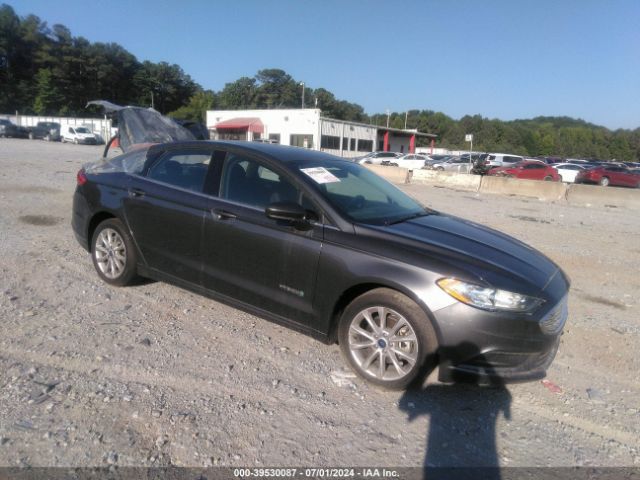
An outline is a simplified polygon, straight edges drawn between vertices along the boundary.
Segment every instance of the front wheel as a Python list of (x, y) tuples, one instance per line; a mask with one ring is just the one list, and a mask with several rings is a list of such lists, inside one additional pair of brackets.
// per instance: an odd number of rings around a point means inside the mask
[(104, 221), (97, 226), (92, 238), (92, 257), (95, 269), (102, 280), (112, 285), (119, 286), (125, 286), (133, 283), (137, 276), (137, 254), (131, 238), (125, 226), (120, 220), (113, 218)]
[(609, 186), (610, 182), (609, 178), (607, 177), (602, 177), (599, 182), (599, 185), (604, 186)]
[(77, 138), (76, 137), (73, 141), (73, 143), (77, 145), (79, 143)]
[(544, 181), (553, 181), (553, 177), (551, 176), (546, 176), (545, 178), (544, 176)]
[(425, 378), (436, 366), (436, 358), (437, 342), (435, 332), (425, 312), (413, 301), (399, 292), (385, 288), (379, 288), (370, 291), (357, 298), (345, 309), (340, 320), (338, 335), (341, 351), (344, 357), (358, 375), (370, 382), (389, 390), (403, 390), (419, 378)]

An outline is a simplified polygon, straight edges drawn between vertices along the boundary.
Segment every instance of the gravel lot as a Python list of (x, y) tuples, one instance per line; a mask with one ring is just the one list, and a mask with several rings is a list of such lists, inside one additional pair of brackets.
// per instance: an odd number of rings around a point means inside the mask
[(546, 378), (552, 383), (535, 382), (498, 389), (430, 384), (423, 391), (401, 394), (378, 390), (353, 377), (342, 362), (337, 345), (329, 346), (216, 302), (163, 283), (149, 283), (129, 288), (113, 288), (99, 281), (88, 254), (75, 242), (70, 226), (71, 202), (77, 168), (100, 155), (102, 148), (26, 140), (0, 139), (0, 409), (0, 466), (102, 466), (106, 465), (345, 466), (495, 465), (506, 466), (640, 466), (640, 323), (638, 293), (640, 289), (640, 219), (637, 214), (620, 208), (588, 209), (511, 197), (489, 196), (425, 186), (402, 187), (431, 207), (484, 223), (528, 242), (558, 262), (572, 278), (570, 313), (559, 353)]

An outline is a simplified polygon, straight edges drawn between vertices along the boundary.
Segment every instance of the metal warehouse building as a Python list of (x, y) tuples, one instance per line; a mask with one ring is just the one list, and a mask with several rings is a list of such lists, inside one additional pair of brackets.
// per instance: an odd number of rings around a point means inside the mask
[(281, 110), (216, 110), (207, 112), (207, 128), (211, 131), (211, 139), (244, 140), (253, 141), (258, 140), (319, 150), (343, 157), (357, 157), (376, 150), (409, 153), (415, 152), (416, 137), (429, 138), (433, 147), (436, 135), (418, 132), (414, 129), (396, 129), (334, 119), (323, 117), (320, 109), (283, 109)]

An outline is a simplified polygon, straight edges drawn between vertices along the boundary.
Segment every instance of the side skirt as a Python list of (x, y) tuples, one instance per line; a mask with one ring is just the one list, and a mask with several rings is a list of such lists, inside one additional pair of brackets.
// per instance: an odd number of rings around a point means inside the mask
[(311, 337), (326, 344), (333, 343), (327, 334), (316, 330), (282, 316), (267, 311), (233, 298), (172, 276), (163, 272), (158, 271), (139, 264), (137, 267), (139, 275), (155, 280), (164, 282), (191, 291), (245, 312), (275, 323)]

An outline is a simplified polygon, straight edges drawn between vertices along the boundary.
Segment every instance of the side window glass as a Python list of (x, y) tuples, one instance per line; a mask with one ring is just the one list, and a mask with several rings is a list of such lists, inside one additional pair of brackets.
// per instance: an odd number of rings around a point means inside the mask
[(237, 155), (230, 155), (227, 159), (222, 176), (222, 185), (220, 197), (229, 200), (261, 209), (265, 208), (270, 204), (276, 202), (299, 202), (299, 192), (288, 180), (274, 171), (254, 160)]
[(201, 192), (211, 159), (211, 152), (207, 152), (194, 150), (178, 150), (166, 152), (161, 159), (152, 166), (147, 175), (148, 178), (192, 191)]

